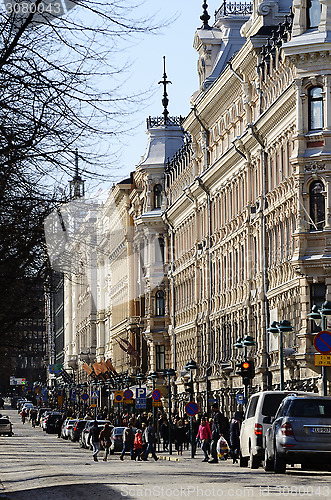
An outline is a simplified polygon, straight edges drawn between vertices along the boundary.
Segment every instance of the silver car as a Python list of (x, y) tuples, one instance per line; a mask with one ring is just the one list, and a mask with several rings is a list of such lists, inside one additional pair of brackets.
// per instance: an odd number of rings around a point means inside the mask
[(279, 473), (285, 473), (287, 464), (301, 464), (302, 468), (313, 468), (321, 469), (330, 468), (331, 460), (331, 397), (325, 397), (317, 395), (311, 396), (300, 396), (292, 395), (285, 398), (279, 408), (271, 427), (266, 432), (264, 470)]
[(5, 435), (11, 436), (13, 435), (12, 426), (12, 425), (8, 417), (0, 415), (0, 435), (3, 434), (7, 434)]

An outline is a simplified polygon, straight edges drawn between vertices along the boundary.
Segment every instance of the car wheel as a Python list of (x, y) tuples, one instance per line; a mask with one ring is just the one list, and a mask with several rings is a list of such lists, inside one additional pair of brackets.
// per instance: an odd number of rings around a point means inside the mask
[(239, 463), (240, 467), (246, 467), (248, 466), (249, 458), (250, 457), (243, 457), (240, 451)]
[(264, 464), (264, 469), (266, 472), (270, 472), (273, 471), (273, 460), (269, 458), (267, 453), (267, 449), (265, 449), (265, 455)]
[(284, 474), (286, 471), (286, 462), (284, 458), (280, 457), (276, 449), (276, 447), (274, 453), (274, 457), (273, 468), (275, 473)]
[(260, 458), (258, 456), (254, 455), (253, 456), (252, 448), (250, 451), (250, 456), (249, 460), (250, 468), (253, 469), (258, 469), (260, 465)]

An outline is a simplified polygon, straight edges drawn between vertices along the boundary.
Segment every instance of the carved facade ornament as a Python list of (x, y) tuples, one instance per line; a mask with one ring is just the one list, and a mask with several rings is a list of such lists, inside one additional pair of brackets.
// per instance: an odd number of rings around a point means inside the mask
[(315, 161), (314, 161), (305, 165), (304, 170), (310, 172), (308, 171), (324, 170), (326, 169), (326, 165), (323, 163)]

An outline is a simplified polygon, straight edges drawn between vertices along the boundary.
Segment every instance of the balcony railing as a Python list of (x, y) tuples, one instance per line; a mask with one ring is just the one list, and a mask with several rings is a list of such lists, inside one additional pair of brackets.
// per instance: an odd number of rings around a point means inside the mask
[(148, 117), (147, 120), (147, 128), (163, 126), (175, 126), (180, 127), (184, 121), (184, 117), (180, 116), (176, 117), (167, 116), (166, 122), (164, 118), (165, 117), (158, 116), (160, 117)]
[(248, 2), (231, 2), (224, 0), (221, 6), (215, 13), (215, 20), (219, 19), (219, 18), (231, 15), (245, 16), (249, 16), (252, 12), (252, 2), (246, 1)]

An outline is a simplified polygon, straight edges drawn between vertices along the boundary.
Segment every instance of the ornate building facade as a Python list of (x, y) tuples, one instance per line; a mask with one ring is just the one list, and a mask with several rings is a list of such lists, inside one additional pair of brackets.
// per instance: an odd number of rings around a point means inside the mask
[[(164, 118), (148, 120), (148, 147), (145, 155), (126, 184), (121, 183), (112, 191), (121, 217), (125, 219), (125, 238), (113, 245), (109, 231), (113, 223), (105, 205), (99, 218), (103, 234), (101, 253), (115, 256), (108, 265), (101, 255), (98, 259), (98, 304), (96, 308), (96, 357), (110, 356), (115, 366), (133, 373), (175, 368), (178, 405), (185, 402), (184, 379), (180, 376), (191, 357), (199, 365), (194, 378), (194, 392), (202, 409), (207, 411), (209, 402), (216, 398), (230, 411), (236, 407), (235, 394), (242, 392), (242, 380), (235, 369), (242, 355), (234, 346), (239, 337), (252, 336), (256, 344), (247, 353), (255, 362), (255, 376), (251, 390), (278, 388), (280, 382), (279, 337), (267, 331), (271, 322), (285, 319), (291, 322), (294, 331), (285, 335), (285, 379), (287, 388), (321, 390), (321, 369), (314, 366), (313, 325), (308, 316), (312, 306), (331, 299), (331, 112), (331, 56), (331, 0), (310, 1), (272, 0), (241, 3), (223, 2), (211, 26), (206, 1), (203, 5), (202, 26), (195, 34), (194, 45), (199, 54), (198, 71), (200, 89), (191, 98), (192, 110), (184, 120), (168, 118), (166, 100)], [(116, 340), (125, 337), (139, 354), (137, 358), (118, 350)], [(122, 251), (125, 257), (118, 263)]]

